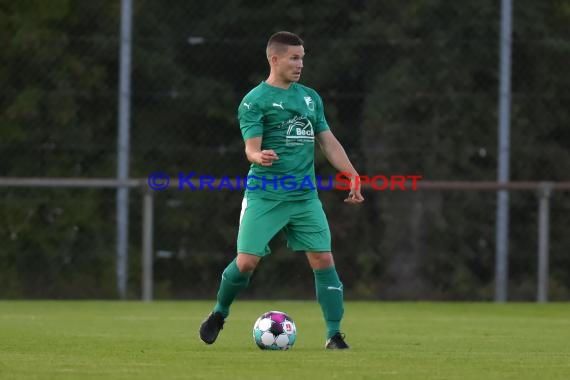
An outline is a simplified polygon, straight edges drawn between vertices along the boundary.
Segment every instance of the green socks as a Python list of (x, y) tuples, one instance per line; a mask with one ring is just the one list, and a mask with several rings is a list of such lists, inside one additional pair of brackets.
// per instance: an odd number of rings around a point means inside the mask
[[(314, 270), (315, 284), (317, 299), (322, 309), (327, 329), (327, 339), (340, 332), (340, 324), (344, 313), (343, 300), (343, 286), (341, 282), (334, 266), (324, 269), (320, 269)], [(226, 268), (223, 273), (221, 283), (217, 295), (217, 301), (213, 312), (220, 312), (225, 319), (229, 315), (230, 307), (237, 295), (248, 286), (251, 273), (241, 273), (238, 269), (235, 258)]]
[(314, 270), (315, 283), (317, 299), (322, 309), (327, 329), (327, 340), (340, 331), (340, 323), (344, 313), (343, 300), (343, 287), (336, 270), (334, 266), (323, 269), (318, 269)]
[(220, 312), (225, 319), (229, 314), (229, 310), (232, 303), (239, 293), (248, 286), (251, 273), (244, 273), (240, 272), (234, 259), (226, 268), (222, 274), (222, 278), (217, 295), (217, 302), (214, 308), (214, 312)]

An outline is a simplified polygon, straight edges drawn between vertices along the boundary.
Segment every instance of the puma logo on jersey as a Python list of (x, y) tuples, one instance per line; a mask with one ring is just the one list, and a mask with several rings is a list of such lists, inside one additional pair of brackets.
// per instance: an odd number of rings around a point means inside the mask
[(247, 104), (249, 103), (243, 103), (244, 106), (249, 110), (251, 106), (251, 103)]
[(328, 285), (327, 290), (337, 290), (342, 292), (343, 291), (343, 287), (342, 285), (338, 287), (329, 286)]
[(280, 109), (284, 110), (282, 103), (284, 102), (277, 103), (273, 102), (275, 103), (272, 103), (272, 106), (279, 108), (282, 108)]

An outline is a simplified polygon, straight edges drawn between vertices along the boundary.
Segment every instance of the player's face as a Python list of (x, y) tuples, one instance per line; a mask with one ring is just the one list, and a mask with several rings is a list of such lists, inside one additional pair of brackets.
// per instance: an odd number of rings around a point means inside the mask
[(302, 46), (288, 46), (287, 51), (279, 56), (278, 63), (279, 74), (284, 81), (289, 82), (295, 82), (299, 81), (301, 75), (302, 67), (303, 69), (304, 47)]

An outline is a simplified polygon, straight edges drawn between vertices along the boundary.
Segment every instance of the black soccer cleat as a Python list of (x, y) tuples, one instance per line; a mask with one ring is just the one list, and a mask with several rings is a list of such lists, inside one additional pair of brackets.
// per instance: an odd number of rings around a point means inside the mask
[(201, 339), (207, 344), (213, 344), (217, 338), (220, 331), (223, 327), (224, 323), (224, 318), (220, 312), (212, 312), (202, 323), (200, 327), (199, 334)]
[(325, 349), (349, 349), (349, 347), (345, 341), (344, 342), (345, 334), (340, 333), (337, 333), (326, 341)]

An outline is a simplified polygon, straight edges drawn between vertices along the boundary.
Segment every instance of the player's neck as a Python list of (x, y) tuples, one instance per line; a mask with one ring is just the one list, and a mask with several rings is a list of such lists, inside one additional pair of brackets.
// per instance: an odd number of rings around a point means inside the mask
[(280, 88), (285, 89), (289, 89), (293, 82), (287, 81), (280, 78), (272, 74), (271, 73), (267, 79), (266, 79), (265, 83), (271, 86)]

